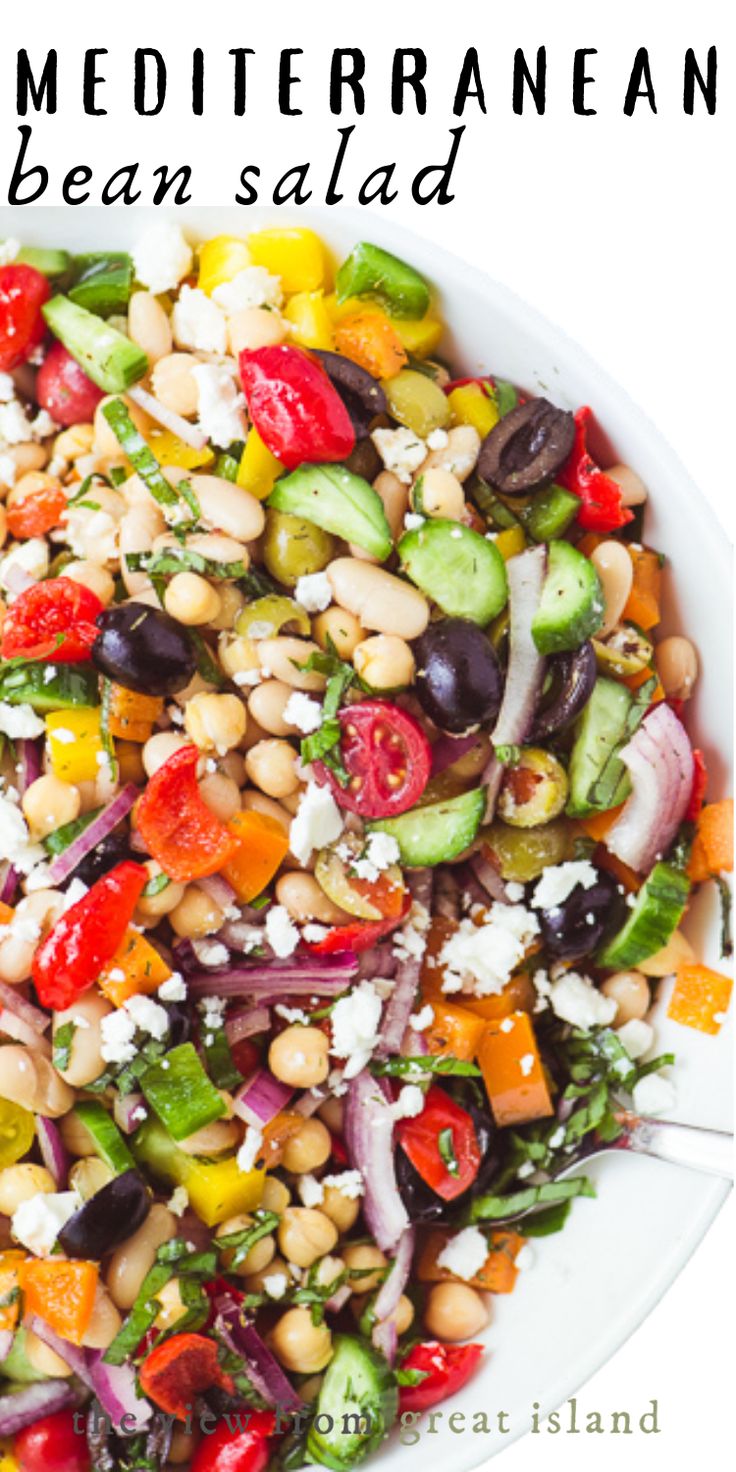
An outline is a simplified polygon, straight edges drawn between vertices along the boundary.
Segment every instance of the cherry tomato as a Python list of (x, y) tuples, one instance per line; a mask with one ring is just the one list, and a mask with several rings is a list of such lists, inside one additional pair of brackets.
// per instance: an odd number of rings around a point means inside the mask
[(467, 1190), (477, 1175), (482, 1157), (472, 1117), (441, 1089), (433, 1086), (428, 1090), (422, 1112), (417, 1117), (400, 1120), (397, 1125), (397, 1139), (415, 1169), (430, 1188), (444, 1200), (452, 1200)]
[(261, 438), (271, 452), (289, 471), (304, 463), (334, 462), (344, 460), (355, 447), (355, 432), (346, 408), (321, 365), (295, 346), (282, 345), (242, 351), (239, 362), (240, 375), (252, 420)]
[(48, 412), (57, 423), (67, 426), (92, 420), (96, 407), (104, 396), (103, 392), (84, 372), (80, 365), (60, 342), (55, 342), (49, 350), (39, 370), (36, 381), (36, 395), (39, 405)]
[[(90, 1472), (91, 1461), (84, 1430), (75, 1430), (75, 1411), (61, 1410), (38, 1420), (17, 1434), (14, 1443), (14, 1452), (20, 1472)], [(83, 1413), (80, 1419), (83, 1428), (85, 1418)]]
[(316, 955), (326, 955), (349, 951), (357, 953), (370, 949), (399, 926), (411, 907), (410, 897), (404, 895), (401, 913), (379, 921), (363, 921), (359, 920), (343, 925), (331, 927), (326, 936), (321, 940), (307, 945), (310, 952)]
[(203, 1437), (194, 1453), (191, 1464), (191, 1472), (262, 1472), (270, 1458), (271, 1450), (269, 1442), (274, 1433), (276, 1421), (274, 1413), (269, 1411), (244, 1412), (242, 1418), (247, 1423), (242, 1430), (237, 1428), (238, 1414), (236, 1410), (230, 1417), (231, 1426), (225, 1421), (219, 1423), (211, 1434)]
[(98, 633), (95, 623), (104, 606), (96, 594), (86, 587), (64, 576), (38, 583), (24, 591), (9, 607), (3, 628), (0, 657), (6, 660), (19, 654), (32, 660), (53, 657), (55, 663), (72, 663), (88, 659), (91, 647)]
[(7, 506), (7, 527), (12, 536), (19, 539), (44, 536), (47, 532), (59, 524), (61, 517), (67, 506), (67, 498), (60, 486), (49, 485), (41, 487)]
[(402, 1371), (417, 1371), (424, 1376), (416, 1385), (405, 1385), (400, 1387), (399, 1411), (422, 1411), (436, 1405), (453, 1395), (465, 1385), (475, 1369), (483, 1353), (483, 1346), (479, 1344), (451, 1345), (435, 1341), (416, 1344), (403, 1360), (400, 1367)]
[(45, 332), (45, 323), (40, 309), (50, 296), (49, 284), (42, 274), (30, 266), (12, 263), (0, 268), (0, 371), (9, 371), (23, 363), (41, 342)]
[(432, 758), (430, 744), (417, 720), (398, 707), (383, 699), (369, 699), (344, 709), (340, 713), (342, 760), (351, 780), (344, 788), (331, 770), (321, 762), (314, 763), (319, 782), (329, 784), (339, 805), (366, 818), (383, 818), (403, 813), (417, 802), (429, 780)]
[(572, 452), (566, 464), (555, 477), (557, 483), (581, 498), (582, 504), (577, 513), (577, 522), (584, 529), (603, 533), (615, 530), (625, 525), (633, 519), (633, 513), (623, 505), (621, 487), (595, 463), (587, 449), (587, 431), (592, 412), (589, 406), (583, 406), (575, 414), (575, 440)]
[(112, 957), (122, 941), (147, 878), (147, 872), (142, 865), (126, 860), (105, 874), (74, 904), (61, 915), (35, 954), (33, 962), (33, 979), (40, 1002), (49, 1009), (64, 1010), (95, 981), (103, 967)]
[(199, 792), (196, 770), (200, 754), (196, 746), (188, 745), (174, 753), (150, 779), (138, 804), (137, 825), (148, 850), (169, 877), (177, 882), (196, 879), (218, 873), (237, 850), (239, 841), (205, 804)]
[(249, 1078), (258, 1067), (261, 1061), (260, 1051), (251, 1038), (243, 1038), (231, 1045), (231, 1056), (235, 1067), (245, 1079)]

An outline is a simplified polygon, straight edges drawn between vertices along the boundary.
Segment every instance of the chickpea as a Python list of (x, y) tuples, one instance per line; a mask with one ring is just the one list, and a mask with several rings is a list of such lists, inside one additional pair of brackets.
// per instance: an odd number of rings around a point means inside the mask
[(325, 1185), (323, 1189), (323, 1198), (320, 1209), (334, 1222), (341, 1236), (351, 1229), (358, 1217), (360, 1209), (360, 1198), (350, 1198), (335, 1186)]
[(314, 671), (305, 671), (303, 667), (312, 655), (319, 652), (319, 646), (311, 641), (290, 636), (279, 636), (258, 641), (256, 648), (260, 667), (265, 672), (293, 688), (305, 691), (322, 691), (325, 686), (325, 677)]
[(341, 1137), (344, 1130), (344, 1119), (345, 1113), (343, 1100), (336, 1096), (332, 1095), (321, 1104), (317, 1112), (319, 1116), (326, 1124), (331, 1133)]
[(454, 1343), (469, 1339), (482, 1331), (488, 1325), (490, 1314), (480, 1294), (466, 1284), (448, 1282), (433, 1285), (428, 1295), (424, 1318), (426, 1328), (431, 1335), (446, 1342)]
[(219, 769), (241, 788), (245, 782), (245, 765), (244, 758), (241, 752), (236, 750), (231, 750), (219, 759)]
[(26, 1359), (33, 1369), (41, 1375), (53, 1378), (69, 1378), (73, 1373), (72, 1367), (57, 1353), (47, 1345), (31, 1329), (24, 1329), (23, 1345)]
[(242, 700), (234, 694), (218, 694), (202, 693), (194, 696), (188, 703), (185, 710), (185, 728), (192, 741), (203, 751), (215, 750), (224, 755), (226, 751), (238, 745), (245, 735), (247, 720), (246, 708)]
[(132, 1307), (144, 1278), (153, 1264), (158, 1248), (177, 1235), (177, 1220), (165, 1206), (154, 1203), (146, 1219), (138, 1230), (112, 1253), (106, 1272), (106, 1285), (112, 1300), (119, 1309), (126, 1311)]
[[(401, 1295), (397, 1306), (387, 1318), (387, 1322), (395, 1324), (397, 1333), (399, 1336), (407, 1332), (414, 1319), (414, 1307), (410, 1299), (405, 1295)], [(351, 1297), (350, 1308), (355, 1318), (359, 1322), (369, 1301), (369, 1295), (355, 1296)]]
[(283, 1276), (288, 1284), (292, 1281), (292, 1274), (289, 1266), (283, 1258), (277, 1255), (270, 1260), (266, 1267), (259, 1272), (251, 1275), (246, 1279), (243, 1286), (246, 1292), (262, 1293), (266, 1291), (263, 1280), (275, 1276)]
[(229, 349), (232, 355), (237, 358), (242, 351), (280, 344), (286, 339), (286, 326), (279, 314), (259, 307), (251, 307), (242, 309), (228, 316), (227, 326)]
[[(47, 933), (63, 909), (63, 896), (53, 889), (33, 892), (18, 903), (15, 913), (17, 921), (28, 920), (35, 923), (28, 929), (27, 939), (20, 933), (11, 933), (0, 941), (0, 979), (11, 984), (16, 984), (31, 977), (33, 958), (39, 939)], [(39, 930), (34, 939), (32, 932), (37, 926)], [(21, 932), (25, 928), (19, 926), (17, 931)]]
[(292, 1024), (275, 1037), (269, 1048), (269, 1067), (277, 1079), (296, 1088), (309, 1088), (324, 1082), (329, 1071), (328, 1048), (328, 1038), (319, 1028)]
[[(244, 636), (228, 637), (223, 633), (218, 642), (218, 653), (221, 664), (226, 674), (242, 687), (247, 687), (251, 684), (256, 685), (260, 679), (260, 667), (257, 647), (254, 641)], [(239, 675), (251, 676), (251, 679), (238, 680)]]
[(608, 540), (600, 543), (591, 553), (591, 559), (600, 579), (603, 595), (604, 608), (601, 626), (598, 632), (600, 638), (605, 638), (618, 624), (631, 591), (633, 579), (633, 564), (627, 548), (621, 543), (613, 540)]
[[(155, 894), (141, 896), (138, 902), (137, 910), (146, 918), (157, 919), (170, 913), (183, 899), (185, 892), (185, 885), (170, 880), (166, 886)], [(163, 872), (161, 866), (154, 860), (148, 860), (145, 865), (149, 878), (149, 882), (158, 878)]]
[(55, 1070), (49, 1060), (36, 1050), (33, 1053), (22, 1045), (8, 1044), (0, 1048), (0, 1097), (12, 1101), (33, 1112), (56, 1118), (67, 1113), (74, 1103), (74, 1093)]
[(70, 1023), (74, 1026), (67, 1067), (58, 1070), (62, 1078), (73, 1087), (82, 1088), (92, 1082), (104, 1072), (106, 1065), (101, 1053), (102, 1037), (101, 1027), (103, 1018), (109, 1015), (113, 1009), (109, 1001), (94, 987), (80, 996), (70, 1007), (54, 1014), (53, 1033), (55, 1037), (60, 1029)]
[(238, 616), (246, 605), (246, 600), (244, 595), (235, 583), (221, 582), (218, 588), (220, 607), (218, 614), (209, 621), (210, 627), (217, 632), (232, 630)]
[(97, 1156), (87, 1156), (76, 1161), (69, 1172), (69, 1185), (78, 1191), (81, 1197), (86, 1201), (92, 1197), (113, 1179), (115, 1173)]
[(294, 1135), (289, 1138), (283, 1148), (282, 1163), (284, 1169), (294, 1174), (306, 1174), (315, 1170), (326, 1163), (331, 1153), (332, 1144), (329, 1132), (323, 1122), (315, 1118), (307, 1118)]
[(22, 796), (21, 804), (32, 838), (40, 840), (63, 825), (73, 821), (80, 815), (80, 797), (76, 787), (49, 773), (33, 781)]
[(276, 894), (277, 902), (285, 907), (293, 919), (300, 923), (312, 921), (327, 925), (347, 923), (347, 913), (337, 906), (329, 898), (313, 875), (298, 870), (280, 876), (276, 884)]
[(347, 660), (352, 658), (355, 648), (366, 636), (366, 632), (355, 616), (337, 605), (333, 605), (312, 619), (313, 636), (322, 649), (327, 649), (331, 640), (340, 658)]
[(131, 295), (128, 308), (128, 335), (146, 354), (152, 366), (171, 353), (172, 347), (172, 333), (168, 316), (154, 295), (147, 291), (136, 291)]
[(621, 487), (622, 494), (621, 499), (624, 506), (629, 507), (642, 504), (647, 500), (648, 492), (643, 482), (635, 470), (623, 464), (617, 464), (607, 469), (605, 473)]
[(202, 938), (219, 930), (225, 919), (224, 912), (204, 891), (195, 885), (188, 885), (182, 899), (169, 914), (169, 920), (176, 934), (182, 938), (193, 939)]
[(148, 739), (143, 746), (142, 753), (143, 766), (148, 777), (153, 777), (158, 769), (165, 764), (174, 753), (183, 747), (192, 744), (184, 737), (174, 730), (157, 732)]
[(312, 1208), (288, 1206), (282, 1216), (277, 1233), (279, 1249), (287, 1261), (303, 1268), (311, 1267), (318, 1259), (331, 1252), (337, 1242), (338, 1234), (335, 1225), (320, 1211)]
[(165, 531), (166, 523), (159, 507), (149, 496), (146, 501), (126, 511), (120, 520), (119, 529), (120, 569), (122, 579), (128, 594), (134, 596), (143, 592), (151, 587), (147, 572), (141, 571), (129, 571), (125, 554), (149, 552), (157, 536)]
[(198, 360), (194, 355), (184, 352), (170, 352), (166, 355), (159, 357), (153, 370), (152, 379), (152, 387), (154, 395), (166, 408), (186, 418), (196, 415), (199, 399), (199, 390), (192, 369), (197, 366)]
[(94, 426), (87, 422), (81, 422), (70, 426), (60, 432), (56, 437), (53, 443), (53, 459), (62, 459), (73, 464), (78, 459), (91, 454), (94, 435)]
[(82, 1343), (84, 1347), (101, 1350), (107, 1349), (117, 1335), (122, 1323), (121, 1315), (103, 1285), (98, 1284), (91, 1316), (83, 1336)]
[(387, 634), (398, 634), (409, 640), (417, 638), (424, 632), (429, 621), (429, 604), (418, 590), (382, 568), (350, 558), (338, 558), (327, 567), (327, 574), (335, 601), (357, 617), (364, 628)]
[(105, 606), (109, 605), (113, 598), (115, 590), (115, 584), (112, 576), (105, 566), (92, 560), (82, 559), (68, 563), (64, 567), (64, 576), (94, 592)]
[(0, 1171), (0, 1212), (11, 1217), (22, 1203), (31, 1199), (38, 1194), (53, 1194), (56, 1190), (56, 1184), (52, 1175), (45, 1167), (31, 1163), (22, 1163), (10, 1166)]
[[(274, 1237), (270, 1234), (259, 1239), (251, 1248), (241, 1263), (234, 1269), (232, 1265), (235, 1249), (224, 1250), (222, 1259), (226, 1270), (235, 1272), (236, 1276), (245, 1277), (264, 1271), (273, 1260), (276, 1249)], [(240, 1232), (255, 1225), (252, 1216), (245, 1214), (239, 1214), (225, 1221), (217, 1228), (216, 1240)]]
[(259, 742), (246, 754), (246, 772), (249, 780), (269, 796), (278, 799), (284, 798), (296, 791), (300, 784), (296, 769), (298, 754), (287, 741), (274, 738)]
[(221, 606), (219, 594), (205, 579), (195, 572), (184, 571), (174, 575), (168, 585), (164, 597), (164, 605), (167, 613), (185, 626), (197, 626), (207, 624), (218, 616)]
[(196, 1443), (194, 1435), (187, 1432), (182, 1424), (177, 1424), (173, 1429), (168, 1454), (168, 1463), (177, 1466), (185, 1464), (189, 1465), (194, 1452)]
[(420, 473), (414, 483), (411, 494), (412, 509), (428, 517), (439, 517), (460, 521), (465, 510), (465, 500), (462, 486), (456, 475), (449, 470), (436, 467)]
[(278, 1321), (270, 1335), (271, 1348), (283, 1367), (293, 1373), (314, 1374), (325, 1368), (332, 1356), (332, 1335), (326, 1324), (314, 1325), (308, 1308), (298, 1307), (288, 1310)]
[[(347, 1244), (342, 1251), (342, 1255), (348, 1271), (348, 1282), (353, 1290), (360, 1294), (371, 1293), (380, 1286), (383, 1278), (383, 1270), (387, 1265), (387, 1258), (377, 1246), (369, 1243)], [(370, 1269), (375, 1269), (374, 1273), (366, 1271)]]
[(273, 1174), (266, 1174), (261, 1201), (261, 1209), (281, 1215), (291, 1201), (291, 1194), (285, 1183)]
[(168, 467), (165, 474), (176, 485), (181, 479), (190, 480), (201, 509), (201, 521), (204, 526), (214, 531), (219, 531), (246, 544), (261, 536), (265, 525), (265, 511), (260, 502), (248, 492), (228, 481), (213, 475), (192, 473), (176, 467)]
[(641, 972), (633, 970), (617, 972), (606, 978), (600, 989), (603, 994), (617, 1003), (617, 1010), (614, 1016), (614, 1026), (618, 1027), (629, 1021), (643, 1019), (651, 1006), (651, 997), (649, 987), (645, 977)]
[[(247, 569), (250, 563), (250, 554), (243, 542), (221, 532), (201, 532), (187, 538), (187, 547), (209, 560), (225, 564), (243, 563)], [(172, 545), (176, 539), (172, 537)]]
[(691, 641), (681, 636), (670, 636), (659, 643), (655, 650), (655, 661), (659, 678), (667, 696), (683, 700), (690, 699), (699, 671), (698, 655)]
[(178, 1142), (178, 1148), (188, 1155), (209, 1157), (233, 1149), (240, 1140), (241, 1129), (235, 1120), (227, 1119), (218, 1119)]
[(47, 463), (49, 459), (49, 452), (45, 446), (36, 442), (24, 442), (19, 444), (9, 446), (3, 453), (8, 455), (15, 468), (15, 479), (30, 471), (42, 469)]
[(417, 472), (417, 477), (425, 476), (435, 468), (451, 472), (463, 484), (475, 468), (480, 451), (481, 441), (476, 429), (469, 425), (459, 425), (449, 429), (447, 443), (444, 447), (430, 451)]
[(262, 729), (277, 737), (283, 737), (295, 733), (297, 728), (284, 719), (284, 711), (293, 693), (292, 688), (283, 682), (275, 679), (268, 679), (254, 687), (248, 697), (247, 703), (249, 713)]
[(356, 671), (364, 681), (376, 690), (395, 690), (411, 685), (414, 679), (415, 661), (411, 648), (403, 639), (395, 635), (380, 634), (366, 639), (355, 648), (353, 662)]
[(210, 810), (224, 822), (228, 822), (240, 808), (240, 794), (238, 786), (231, 778), (220, 772), (216, 772), (205, 775), (199, 783), (199, 791), (204, 801)]
[(159, 1331), (168, 1330), (188, 1311), (182, 1299), (179, 1279), (175, 1277), (170, 1279), (156, 1295), (156, 1300), (162, 1306), (154, 1322), (154, 1327)]

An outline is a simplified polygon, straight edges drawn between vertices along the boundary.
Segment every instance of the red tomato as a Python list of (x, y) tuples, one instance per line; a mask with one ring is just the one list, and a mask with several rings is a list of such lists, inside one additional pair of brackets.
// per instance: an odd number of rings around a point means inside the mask
[(415, 1345), (401, 1363), (400, 1370), (412, 1370), (420, 1372), (425, 1376), (418, 1384), (400, 1387), (399, 1411), (423, 1411), (449, 1398), (464, 1386), (474, 1371), (483, 1353), (483, 1346), (478, 1344), (451, 1345), (433, 1341)]
[(251, 1038), (244, 1038), (231, 1045), (231, 1055), (235, 1067), (245, 1079), (249, 1078), (258, 1067), (261, 1061), (261, 1055), (257, 1046)]
[[(89, 1472), (91, 1463), (84, 1430), (75, 1430), (74, 1415), (79, 1414), (69, 1410), (63, 1410), (42, 1418), (17, 1434), (14, 1443), (14, 1452), (20, 1472)], [(82, 1412), (80, 1419), (83, 1427), (85, 1418)]]
[(67, 506), (67, 499), (61, 487), (52, 485), (42, 486), (7, 506), (7, 526), (12, 536), (20, 539), (43, 536), (58, 524)]
[(252, 420), (261, 438), (271, 452), (289, 471), (304, 463), (334, 462), (344, 460), (355, 447), (355, 432), (346, 408), (320, 364), (296, 347), (282, 345), (242, 351), (239, 362), (240, 375)]
[(583, 406), (575, 414), (575, 440), (572, 452), (566, 464), (555, 478), (557, 483), (581, 498), (582, 504), (577, 513), (577, 522), (583, 529), (604, 533), (620, 528), (633, 520), (633, 512), (623, 506), (621, 487), (596, 464), (587, 450), (587, 431), (592, 412), (589, 406)]
[(433, 1086), (428, 1090), (422, 1112), (417, 1117), (400, 1120), (397, 1125), (397, 1139), (414, 1167), (428, 1186), (445, 1200), (452, 1200), (467, 1190), (477, 1175), (481, 1162), (481, 1153), (471, 1116), (440, 1088)]
[(0, 269), (0, 371), (9, 371), (23, 363), (41, 342), (45, 332), (45, 323), (40, 309), (50, 296), (49, 284), (44, 276), (32, 267), (21, 264), (8, 264)]
[(137, 825), (150, 854), (155, 858), (169, 877), (176, 881), (188, 881), (218, 873), (235, 852), (239, 841), (205, 804), (200, 794), (196, 774), (200, 754), (195, 745), (187, 745), (174, 753), (150, 779), (138, 804)]
[(148, 876), (144, 866), (125, 860), (94, 883), (84, 896), (61, 915), (35, 954), (33, 962), (33, 979), (40, 1002), (49, 1009), (61, 1010), (71, 1005), (97, 978), (102, 968), (112, 957), (122, 941)]
[(35, 584), (22, 593), (8, 609), (3, 627), (0, 657), (6, 659), (19, 655), (32, 659), (52, 658), (56, 663), (71, 663), (88, 659), (91, 647), (98, 633), (95, 623), (104, 606), (96, 593), (64, 576)]
[(103, 392), (84, 372), (80, 365), (60, 342), (55, 342), (49, 350), (39, 370), (36, 381), (36, 395), (39, 405), (48, 412), (57, 423), (67, 426), (92, 420), (96, 407), (104, 396)]
[(398, 707), (383, 699), (369, 699), (344, 709), (340, 713), (342, 759), (350, 779), (348, 786), (343, 788), (334, 773), (321, 762), (314, 763), (319, 782), (329, 784), (339, 805), (366, 818), (383, 818), (403, 813), (417, 802), (429, 780), (432, 758), (430, 744), (417, 720)]
[(331, 927), (327, 934), (322, 940), (308, 945), (310, 952), (317, 955), (326, 955), (349, 951), (357, 953), (370, 949), (378, 942), (397, 928), (408, 913), (411, 903), (405, 895), (401, 913), (379, 921), (367, 921), (359, 920), (343, 925)]
[[(227, 1420), (219, 1423), (212, 1434), (204, 1436), (194, 1453), (191, 1464), (191, 1472), (262, 1472), (269, 1460), (271, 1451), (269, 1441), (274, 1432), (276, 1422), (274, 1413), (270, 1411), (242, 1412), (234, 1411)], [(238, 1429), (238, 1419), (243, 1423), (244, 1429)]]

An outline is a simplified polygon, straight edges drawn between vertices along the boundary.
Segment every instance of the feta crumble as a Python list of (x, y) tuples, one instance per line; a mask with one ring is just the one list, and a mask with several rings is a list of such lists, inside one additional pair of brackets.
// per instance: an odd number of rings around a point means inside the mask
[(216, 303), (199, 288), (193, 288), (183, 285), (172, 313), (172, 330), (176, 346), (223, 355), (227, 352), (227, 319)]
[(574, 1026), (583, 1029), (589, 1029), (598, 1026), (606, 1026), (612, 1022), (617, 1010), (616, 1000), (606, 996), (595, 987), (590, 979), (573, 971), (566, 971), (550, 984), (549, 1001), (556, 1016)]
[(298, 578), (295, 590), (296, 601), (310, 614), (321, 612), (328, 608), (332, 600), (332, 590), (326, 572), (317, 572), (310, 574), (305, 574)]
[(533, 892), (532, 903), (535, 908), (545, 910), (551, 909), (563, 904), (578, 885), (587, 890), (598, 882), (598, 872), (589, 860), (568, 861), (545, 868)]
[(422, 1089), (417, 1084), (407, 1084), (402, 1087), (395, 1102), (391, 1106), (392, 1117), (396, 1121), (405, 1118), (413, 1118), (421, 1114), (424, 1107), (425, 1097)]
[(263, 1288), (267, 1296), (275, 1300), (282, 1298), (288, 1287), (288, 1277), (283, 1273), (276, 1272), (264, 1276), (262, 1280)]
[(631, 1059), (636, 1060), (644, 1056), (652, 1046), (654, 1038), (654, 1030), (650, 1024), (640, 1019), (631, 1019), (617, 1029), (617, 1036)]
[(136, 1055), (137, 1049), (134, 1042), (136, 1030), (135, 1022), (126, 1010), (120, 1008), (103, 1017), (100, 1025), (101, 1037), (100, 1052), (104, 1062), (123, 1065), (131, 1061)]
[(345, 1059), (344, 1079), (354, 1078), (368, 1062), (378, 1042), (382, 1003), (371, 981), (362, 981), (347, 994), (336, 1002), (331, 1013), (332, 1033), (331, 1053), (341, 1059)]
[(290, 833), (290, 850), (299, 862), (306, 865), (314, 849), (325, 847), (336, 840), (343, 830), (344, 822), (341, 812), (328, 788), (310, 781), (301, 799), (297, 813), (291, 824)]
[(45, 858), (45, 851), (42, 845), (31, 841), (25, 818), (19, 806), (4, 795), (0, 797), (0, 860), (8, 860), (20, 873), (27, 874)]
[(159, 222), (149, 227), (140, 238), (132, 252), (137, 280), (155, 295), (175, 289), (191, 269), (193, 261), (192, 252), (179, 226), (175, 223)]
[(169, 1025), (169, 1018), (165, 1008), (147, 996), (138, 994), (130, 997), (124, 1002), (124, 1008), (138, 1030), (147, 1033), (157, 1041), (161, 1041), (168, 1033)]
[(373, 431), (371, 438), (386, 469), (396, 475), (402, 484), (410, 484), (414, 473), (419, 469), (427, 454), (426, 444), (416, 433), (405, 427), (394, 429), (380, 428)]
[(293, 691), (284, 707), (283, 718), (286, 723), (294, 727), (303, 734), (310, 734), (319, 728), (322, 718), (322, 706), (318, 701), (301, 691)]
[(186, 1189), (182, 1186), (177, 1186), (167, 1203), (167, 1207), (175, 1216), (179, 1217), (183, 1216), (189, 1205), (189, 1197)]
[(488, 1258), (488, 1245), (485, 1235), (475, 1226), (469, 1226), (452, 1237), (437, 1256), (437, 1266), (451, 1273), (464, 1281), (468, 1281), (476, 1277)]
[(365, 1187), (362, 1173), (358, 1170), (347, 1170), (340, 1173), (323, 1177), (321, 1183), (324, 1188), (333, 1188), (349, 1199), (355, 1200), (364, 1194)]
[(76, 1190), (58, 1193), (38, 1193), (20, 1204), (12, 1216), (11, 1228), (14, 1238), (38, 1257), (47, 1257), (51, 1255), (61, 1229), (83, 1204), (82, 1197)]
[(241, 1172), (248, 1173), (254, 1169), (263, 1144), (263, 1132), (252, 1125), (248, 1124), (243, 1141), (237, 1153), (236, 1160), (238, 1168)]
[(434, 1008), (428, 1003), (422, 1007), (420, 1011), (409, 1017), (409, 1027), (415, 1032), (421, 1032), (427, 1029), (431, 1024), (434, 1019)]
[(303, 1206), (313, 1208), (321, 1204), (324, 1198), (324, 1192), (323, 1185), (311, 1174), (306, 1174), (299, 1177), (297, 1185), (298, 1193)]
[(265, 920), (265, 930), (267, 940), (277, 957), (284, 958), (292, 955), (296, 949), (300, 939), (299, 931), (283, 905), (272, 905), (267, 912)]
[(245, 439), (246, 433), (245, 395), (240, 391), (233, 373), (220, 365), (208, 363), (199, 363), (190, 370), (198, 388), (198, 421), (200, 429), (215, 446), (224, 449), (234, 442)]
[(43, 734), (45, 730), (45, 724), (29, 704), (12, 705), (4, 701), (0, 701), (0, 732), (11, 739), (33, 739)]
[(462, 920), (457, 929), (446, 941), (438, 958), (445, 971), (442, 990), (450, 993), (463, 990), (477, 996), (486, 996), (500, 993), (523, 958), (526, 950), (540, 930), (537, 918), (522, 905), (510, 905), (493, 902), (482, 924), (478, 925), (471, 919)]
[(634, 1087), (632, 1097), (635, 1111), (638, 1115), (655, 1116), (668, 1112), (675, 1107), (677, 1100), (676, 1090), (670, 1081), (658, 1074), (650, 1074), (638, 1081)]
[(225, 313), (231, 314), (253, 307), (280, 307), (283, 301), (283, 295), (280, 278), (273, 275), (263, 266), (251, 265), (242, 269), (229, 281), (220, 284), (212, 291), (212, 298)]

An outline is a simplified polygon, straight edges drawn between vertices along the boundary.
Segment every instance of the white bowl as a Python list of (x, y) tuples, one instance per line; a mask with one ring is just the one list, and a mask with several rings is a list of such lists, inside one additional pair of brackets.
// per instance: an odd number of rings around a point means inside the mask
[[(413, 263), (439, 290), (442, 312), (450, 328), (444, 348), (461, 371), (491, 370), (571, 408), (589, 402), (600, 424), (595, 446), (605, 464), (620, 461), (635, 467), (651, 491), (646, 520), (646, 540), (667, 554), (664, 631), (686, 633), (701, 651), (702, 671), (687, 720), (693, 740), (707, 755), (710, 797), (727, 795), (731, 742), (730, 555), (724, 534), (698, 490), (642, 410), (567, 337), (512, 294), (460, 260), (368, 211), (183, 208), (171, 212), (195, 240), (224, 232), (243, 233), (267, 223), (296, 223), (313, 226), (341, 258), (358, 239), (369, 238)], [(425, 1468), (473, 1468), (528, 1429), (535, 1403), (543, 1415), (563, 1402), (614, 1353), (660, 1299), (699, 1242), (728, 1193), (725, 1183), (662, 1163), (622, 1154), (600, 1160), (591, 1169), (598, 1189), (598, 1200), (577, 1202), (563, 1234), (534, 1243), (534, 1268), (521, 1274), (513, 1295), (495, 1298), (484, 1370), (444, 1408), (445, 1422), (410, 1448), (393, 1437), (382, 1455), (389, 1472), (401, 1472), (421, 1459)], [(657, 1048), (676, 1052), (677, 1119), (727, 1129), (731, 1111), (729, 1025), (716, 1040), (670, 1022), (664, 1017), (670, 983), (663, 984), (657, 1008)], [(0, 209), (0, 237), (17, 235), (26, 242), (82, 250), (132, 246), (145, 226), (166, 212), (149, 208), (68, 210), (42, 207), (31, 210)], [(714, 894), (702, 893), (686, 926), (704, 960), (718, 967), (718, 913)], [(507, 1412), (509, 1435), (453, 1434), (446, 1424), (450, 1412), (465, 1412), (468, 1429), (479, 1411)]]

